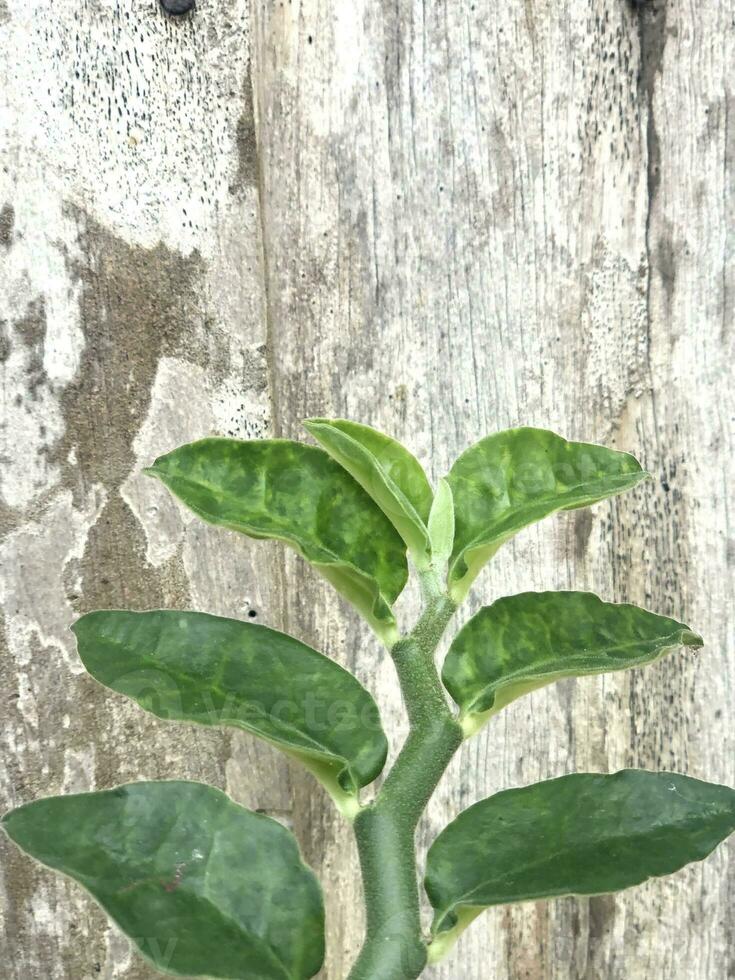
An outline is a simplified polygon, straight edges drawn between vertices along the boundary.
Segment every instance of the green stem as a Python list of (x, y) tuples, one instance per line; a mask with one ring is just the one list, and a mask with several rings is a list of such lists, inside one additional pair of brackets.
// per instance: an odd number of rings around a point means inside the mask
[(361, 810), (353, 823), (361, 866), (367, 919), (365, 943), (347, 980), (413, 980), (421, 974), (427, 962), (427, 948), (422, 933), (415, 850), (415, 832), (418, 821), (446, 768), (462, 741), (462, 730), (449, 708), (434, 663), (436, 647), (455, 609), (455, 604), (428, 584), (426, 609), (411, 634), (395, 644), (392, 651), (410, 722), (410, 732), (396, 761), (374, 802)]

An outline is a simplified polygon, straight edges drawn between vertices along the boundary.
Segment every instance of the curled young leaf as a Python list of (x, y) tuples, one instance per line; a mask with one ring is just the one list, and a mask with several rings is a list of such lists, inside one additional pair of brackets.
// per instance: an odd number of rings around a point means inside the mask
[(91, 675), (108, 687), (135, 700), (143, 708), (164, 719), (239, 727), (272, 743), (304, 763), (321, 780), (339, 803), (349, 809), (359, 789), (377, 778), (384, 765), (388, 745), (374, 700), (351, 673), (297, 639), (267, 627), (196, 612), (172, 611), (96, 611), (83, 616), (74, 625), (80, 657)]
[(735, 790), (677, 774), (625, 770), (612, 775), (574, 774), (495, 794), (464, 811), (438, 837), (428, 852), (425, 885), (435, 913), (433, 961), (442, 957), (460, 933), (482, 909), (494, 905), (572, 895), (593, 895), (621, 890), (676, 871), (693, 861), (700, 861), (735, 830)]
[(21, 807), (4, 816), (1, 825), (18, 846), (37, 860), (79, 882), (158, 970), (178, 975), (240, 980), (246, 976), (267, 980), (307, 980), (320, 970), (324, 954), (324, 915), (320, 886), (310, 869), (303, 864), (294, 836), (277, 822), (236, 805), (223, 792), (197, 782), (171, 781), (134, 783), (106, 791), (43, 799)]
[(428, 526), (431, 544), (432, 560), (439, 567), (445, 566), (452, 552), (455, 529), (454, 502), (451, 489), (446, 479), (440, 479), (429, 517)]
[(421, 465), (407, 449), (394, 439), (366, 425), (349, 421), (316, 418), (303, 422), (308, 431), (335, 460), (348, 471), (378, 505), (397, 530), (407, 545), (418, 567), (427, 568), (430, 558), (430, 544), (426, 526), (434, 494)]
[(483, 566), (502, 544), (523, 528), (558, 511), (583, 507), (632, 488), (648, 475), (631, 455), (591, 444), (570, 442), (546, 430), (525, 427), (505, 431), (485, 438), (465, 451), (456, 461), (446, 478), (453, 492), (456, 528), (449, 574), (450, 589), (455, 600), (460, 601)]
[(565, 677), (604, 673), (649, 664), (680, 646), (701, 647), (702, 639), (683, 624), (630, 604), (606, 603), (591, 592), (530, 592), (501, 598), (472, 617), (456, 636), (444, 661), (442, 681), (459, 707), (466, 735), (473, 734), (491, 717), (516, 698)]
[(395, 622), (390, 607), (404, 587), (408, 575), (404, 544), (387, 518), (356, 481), (321, 449), (288, 440), (264, 440), (244, 441), (221, 438), (208, 438), (181, 447), (160, 458), (146, 471), (161, 480), (177, 497), (204, 520), (257, 538), (281, 540), (293, 547), (360, 611), (377, 633), (389, 643), (396, 638)]

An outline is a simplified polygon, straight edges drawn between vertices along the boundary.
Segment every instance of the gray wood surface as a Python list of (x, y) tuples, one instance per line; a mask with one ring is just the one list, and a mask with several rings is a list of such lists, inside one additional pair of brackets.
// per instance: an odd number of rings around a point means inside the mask
[[(472, 604), (521, 589), (582, 587), (681, 617), (705, 634), (701, 655), (677, 655), (644, 672), (564, 682), (517, 702), (465, 748), (442, 783), (420, 832), (422, 848), (463, 807), (499, 789), (578, 769), (662, 767), (735, 784), (733, 585), (733, 191), (732, 71), (735, 40), (734, 0), (592, 0), (495, 2), (198, 0), (196, 14), (174, 23), (153, 0), (0, 0), (0, 317), (3, 382), (1, 584), (6, 650), (0, 663), (2, 809), (46, 794), (107, 787), (126, 780), (170, 776), (205, 778), (292, 825), (326, 888), (329, 922), (328, 980), (343, 978), (360, 942), (359, 882), (350, 837), (312, 780), (245, 735), (161, 725), (83, 676), (67, 627), (78, 613), (99, 606), (188, 606), (285, 627), (350, 667), (376, 692), (395, 749), (406, 728), (392, 667), (352, 614), (303, 563), (277, 549), (204, 528), (139, 472), (160, 451), (204, 434), (301, 436), (299, 420), (314, 413), (362, 419), (405, 440), (437, 478), (465, 445), (498, 428), (529, 422), (636, 453), (655, 479), (626, 497), (531, 528), (505, 547), (476, 584)], [(735, 976), (735, 849), (730, 845), (699, 866), (624, 894), (500, 909), (478, 919), (447, 963), (426, 972), (435, 980), (724, 980)], [(8, 980), (146, 980), (154, 975), (77, 887), (41, 870), (3, 841), (0, 845), (0, 974)], [(416, 609), (411, 593), (400, 604), (407, 620)]]

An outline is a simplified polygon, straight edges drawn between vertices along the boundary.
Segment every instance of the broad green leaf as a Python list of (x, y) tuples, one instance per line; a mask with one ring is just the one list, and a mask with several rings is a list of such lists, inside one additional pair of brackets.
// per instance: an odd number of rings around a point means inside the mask
[(591, 592), (529, 592), (502, 598), (480, 610), (459, 632), (452, 643), (443, 667), (442, 681), (459, 707), (467, 735), (476, 732), (486, 720), (518, 697), (565, 677), (602, 673), (649, 664), (682, 645), (700, 648), (703, 639), (683, 624), (632, 605), (604, 602)]
[(375, 501), (401, 535), (419, 568), (427, 568), (430, 558), (430, 544), (426, 526), (433, 498), (432, 489), (421, 465), (409, 451), (394, 439), (366, 425), (349, 421), (315, 418), (304, 422), (305, 427), (316, 440), (340, 465), (344, 467)]
[(351, 601), (383, 638), (395, 639), (394, 619), (390, 607), (405, 586), (407, 571), (404, 543), (383, 513), (349, 474), (320, 449), (288, 440), (265, 440), (243, 441), (221, 438), (208, 438), (181, 447), (160, 458), (146, 471), (160, 479), (175, 495), (204, 520), (261, 539), (277, 539), (292, 546), (321, 572), (341, 594)]
[(432, 557), (435, 563), (444, 566), (452, 553), (455, 529), (455, 523), (453, 497), (451, 489), (446, 479), (441, 479), (438, 486), (429, 517), (428, 526), (431, 545)]
[(700, 861), (735, 830), (735, 790), (677, 774), (625, 770), (612, 775), (574, 774), (497, 794), (465, 810), (438, 837), (428, 852), (425, 886), (435, 911), (433, 931), (438, 938), (431, 959), (438, 960), (461, 931), (483, 908), (506, 903), (575, 895), (593, 895), (617, 891), (677, 871), (692, 861)]
[(549, 431), (533, 428), (517, 428), (489, 436), (468, 449), (457, 459), (447, 478), (453, 492), (456, 526), (453, 552), (450, 563), (449, 581), (453, 597), (458, 600), (464, 597), (482, 567), (501, 545), (524, 527), (558, 511), (583, 507), (628, 490), (648, 476), (632, 456), (592, 444), (569, 442)]
[(3, 817), (2, 826), (15, 843), (38, 861), (80, 882), (158, 971), (187, 976), (263, 980), (305, 980), (319, 971), (324, 955), (324, 917), (320, 887), (311, 870), (302, 863), (294, 836), (277, 822), (236, 805), (223, 792), (194, 781), (138, 782), (106, 791), (44, 799), (20, 807)]
[(388, 747), (374, 699), (347, 670), (298, 640), (268, 627), (196, 612), (170, 611), (131, 612), (121, 611), (96, 611), (82, 617), (74, 625), (80, 656), (89, 673), (104, 685), (137, 701), (143, 708), (164, 719), (240, 727), (271, 742), (306, 763), (337, 797), (356, 794), (359, 788), (373, 781), (383, 768)]

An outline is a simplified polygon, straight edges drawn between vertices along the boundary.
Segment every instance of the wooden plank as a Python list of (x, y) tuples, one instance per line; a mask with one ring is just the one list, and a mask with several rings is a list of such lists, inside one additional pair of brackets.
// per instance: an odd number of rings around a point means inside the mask
[[(51, 793), (101, 788), (134, 779), (178, 776), (204, 779), (229, 789), (242, 801), (287, 817), (290, 804), (288, 768), (272, 749), (220, 731), (162, 725), (84, 676), (67, 627), (78, 613), (97, 607), (185, 606), (278, 621), (270, 557), (233, 535), (212, 533), (178, 509), (162, 489), (139, 473), (158, 453), (210, 432), (249, 436), (267, 435), (270, 423), (256, 170), (250, 152), (248, 9), (244, 1), (200, 12), (196, 22), (172, 22), (153, 1), (59, 4), (44, 12), (22, 2), (3, 3), (0, 30), (0, 154), (0, 316), (3, 338), (3, 604), (6, 647), (2, 661), (1, 809)], [(10, 980), (105, 977), (141, 980), (156, 975), (76, 886), (38, 868), (3, 840), (0, 883), (2, 974)]]
[[(477, 585), (474, 602), (520, 589), (584, 587), (687, 618), (704, 631), (710, 644), (700, 659), (679, 657), (639, 675), (567, 682), (520, 702), (465, 751), (443, 783), (421, 831), (424, 846), (458, 809), (498, 789), (577, 769), (612, 770), (626, 765), (661, 766), (732, 782), (732, 627), (728, 633), (727, 480), (732, 413), (725, 238), (731, 206), (725, 76), (732, 54), (731, 5), (568, 3), (468, 4), (363, 1), (347, 8), (302, 2), (256, 6), (254, 61), (277, 426), (295, 436), (303, 416), (337, 414), (367, 421), (407, 441), (438, 477), (461, 448), (491, 430), (532, 422), (638, 453), (656, 479), (631, 497), (531, 529), (503, 551)], [(465, 937), (454, 959), (428, 973), (437, 978), (705, 978), (732, 973), (732, 934), (725, 928), (735, 872), (731, 847), (702, 867), (624, 895), (506, 909), (484, 916)], [(393, 677), (375, 644), (368, 645), (321, 585), (312, 583), (289, 602), (289, 620), (358, 672), (377, 691), (394, 737), (405, 731)], [(342, 977), (359, 941), (356, 883), (341, 877), (328, 887), (331, 941), (326, 977)], [(297, 817), (310, 859), (325, 876), (342, 866), (349, 841), (317, 803)]]

